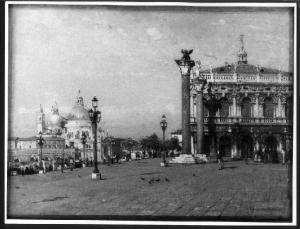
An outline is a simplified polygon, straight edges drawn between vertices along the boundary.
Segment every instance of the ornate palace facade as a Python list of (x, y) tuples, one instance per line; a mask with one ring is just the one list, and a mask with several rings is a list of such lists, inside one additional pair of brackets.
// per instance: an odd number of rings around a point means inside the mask
[(280, 151), (283, 147), (286, 151), (292, 150), (293, 118), (293, 74), (279, 70), (252, 65), (247, 62), (247, 53), (244, 48), (242, 39), (241, 38), (242, 45), (238, 55), (238, 59), (237, 63), (224, 65), (224, 66), (202, 70), (199, 66), (191, 74), (191, 121), (192, 151), (195, 152), (197, 141), (197, 124), (196, 84), (194, 80), (197, 77), (204, 78), (207, 82), (203, 90), (203, 103), (204, 107), (203, 112), (204, 125), (203, 148), (204, 153), (213, 157), (218, 151), (223, 150), (225, 156), (236, 157), (242, 157), (246, 155), (251, 155), (260, 150), (270, 152), (269, 161), (280, 161)]

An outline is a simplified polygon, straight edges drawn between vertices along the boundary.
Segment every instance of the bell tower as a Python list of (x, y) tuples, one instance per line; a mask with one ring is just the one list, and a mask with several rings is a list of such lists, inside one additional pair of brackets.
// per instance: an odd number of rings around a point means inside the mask
[(247, 53), (245, 49), (244, 48), (244, 36), (242, 33), (240, 36), (240, 40), (241, 46), (237, 56), (238, 56), (238, 64), (247, 64)]
[(43, 111), (42, 105), (40, 103), (40, 109), (38, 113), (37, 114), (37, 133), (42, 132), (43, 134), (46, 128), (45, 127), (45, 115)]

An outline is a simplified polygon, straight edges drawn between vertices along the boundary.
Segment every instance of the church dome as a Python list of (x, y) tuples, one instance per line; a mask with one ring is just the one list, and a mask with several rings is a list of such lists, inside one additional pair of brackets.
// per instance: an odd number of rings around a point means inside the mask
[(72, 120), (90, 120), (88, 112), (89, 111), (82, 106), (74, 105), (69, 116), (69, 119)]
[(63, 120), (64, 119), (60, 116), (56, 102), (54, 106), (52, 106), (51, 113), (51, 114), (49, 118), (49, 125), (50, 127), (54, 127), (61, 128)]
[(79, 95), (80, 94), (80, 90), (77, 99), (77, 100), (74, 106), (73, 106), (71, 111), (68, 117), (69, 120), (90, 120), (89, 116), (88, 111), (84, 106), (83, 99), (83, 97)]
[(61, 127), (62, 123), (62, 121), (63, 121), (61, 116), (58, 114), (52, 114), (49, 119), (49, 123), (51, 127)]

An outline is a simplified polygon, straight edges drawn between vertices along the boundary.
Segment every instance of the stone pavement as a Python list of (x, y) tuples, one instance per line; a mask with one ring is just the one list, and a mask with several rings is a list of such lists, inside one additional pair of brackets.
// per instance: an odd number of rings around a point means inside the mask
[(287, 182), (287, 167), (280, 164), (258, 164), (252, 163), (245, 165), (243, 161), (227, 162), (224, 170), (218, 170), (216, 163), (189, 165), (173, 164), (169, 167), (159, 167), (160, 159), (145, 159), (111, 166), (103, 165), (98, 166), (104, 180), (91, 181), (91, 167), (76, 169), (72, 171), (67, 170), (62, 174), (58, 171), (50, 172), (45, 175), (33, 175), (8, 177), (8, 218), (43, 217), (47, 216), (51, 218), (73, 216), (79, 217), (96, 215), (106, 218), (135, 216), (160, 217), (188, 217), (192, 219), (205, 219), (210, 217), (214, 219), (257, 220), (288, 220), (290, 215), (287, 193), (288, 189)]

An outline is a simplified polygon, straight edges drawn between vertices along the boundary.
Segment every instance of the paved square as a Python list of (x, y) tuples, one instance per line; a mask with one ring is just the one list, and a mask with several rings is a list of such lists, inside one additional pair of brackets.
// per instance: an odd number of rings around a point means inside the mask
[(280, 164), (259, 164), (251, 163), (247, 166), (241, 161), (225, 162), (225, 170), (219, 170), (216, 163), (188, 165), (173, 164), (169, 167), (159, 167), (160, 159), (144, 159), (138, 161), (126, 162), (116, 165), (100, 165), (99, 168), (104, 179), (100, 181), (91, 181), (91, 167), (79, 168), (72, 171), (67, 170), (62, 174), (58, 171), (50, 172), (45, 175), (32, 175), (8, 177), (8, 217), (15, 217), (68, 216), (72, 215), (77, 217), (94, 215), (101, 216), (159, 216), (176, 217), (182, 216), (199, 217), (215, 217), (219, 218), (232, 217), (236, 219), (249, 218), (250, 220), (261, 219), (289, 220), (288, 182), (287, 178), (288, 171), (287, 167)]

